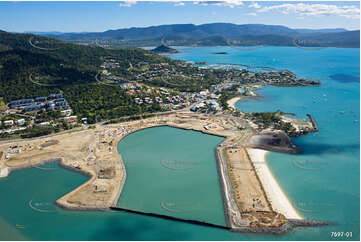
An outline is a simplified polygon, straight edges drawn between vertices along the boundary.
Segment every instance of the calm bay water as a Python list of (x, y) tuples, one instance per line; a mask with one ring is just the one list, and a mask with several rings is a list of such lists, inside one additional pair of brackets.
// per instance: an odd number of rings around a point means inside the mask
[(118, 207), (173, 216), (186, 219), (198, 220), (221, 225), (225, 225), (225, 221), (215, 158), (213, 149), (224, 140), (220, 137), (207, 135), (197, 132), (167, 127), (156, 127), (139, 131), (124, 138), (118, 145), (118, 150), (124, 160), (127, 172), (127, 180), (118, 202)]
[[(299, 228), (280, 236), (231, 233), (225, 230), (212, 228), (138, 215), (121, 212), (80, 212), (63, 210), (52, 205), (55, 200), (85, 181), (86, 177), (63, 169), (45, 170), (34, 168), (12, 172), (9, 177), (0, 180), (0, 240), (17, 240), (21, 239), (42, 240), (329, 240), (331, 231), (353, 232), (353, 238), (342, 237), (343, 240), (359, 240), (359, 172), (360, 168), (359, 133), (359, 113), (360, 85), (355, 80), (359, 79), (359, 49), (346, 49), (328, 48), (317, 51), (312, 51), (288, 47), (270, 47), (251, 50), (243, 50), (221, 47), (211, 48), (182, 48), (180, 53), (170, 57), (190, 61), (206, 61), (211, 64), (222, 63), (230, 63), (272, 67), (280, 69), (289, 69), (299, 76), (322, 80), (323, 85), (319, 87), (306, 87), (288, 88), (266, 87), (258, 91), (264, 98), (257, 101), (240, 101), (236, 107), (243, 111), (274, 111), (278, 109), (296, 114), (298, 118), (305, 118), (306, 113), (312, 113), (318, 121), (320, 132), (315, 135), (309, 135), (294, 139), (295, 143), (303, 149), (304, 153), (296, 156), (273, 153), (268, 154), (267, 160), (271, 170), (290, 199), (305, 218), (338, 222), (336, 226), (320, 228)], [(171, 215), (177, 213), (179, 217), (203, 220), (220, 224), (224, 223), (223, 212), (214, 160), (213, 149), (222, 139), (218, 137), (208, 136), (196, 132), (160, 127), (137, 132), (128, 136), (118, 145), (128, 170), (128, 180), (124, 188), (124, 196), (119, 199), (118, 206)], [(51, 212), (39, 212), (28, 206), (31, 199), (33, 207), (46, 209)], [(229, 55), (216, 55), (211, 53), (225, 50)], [(186, 189), (179, 191), (173, 189), (179, 186)], [(24, 225), (24, 229), (17, 228), (15, 224)], [(181, 176), (187, 177), (181, 185)], [(207, 172), (200, 174), (201, 169)]]

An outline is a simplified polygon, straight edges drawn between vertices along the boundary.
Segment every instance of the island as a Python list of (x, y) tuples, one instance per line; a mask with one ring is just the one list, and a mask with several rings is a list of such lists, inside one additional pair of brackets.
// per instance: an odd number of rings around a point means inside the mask
[(152, 52), (160, 54), (171, 54), (178, 53), (178, 51), (176, 49), (169, 47), (165, 45), (161, 45), (151, 50)]
[(223, 52), (214, 52), (211, 54), (223, 55), (227, 55), (228, 53), (229, 52), (225, 52), (221, 51)]

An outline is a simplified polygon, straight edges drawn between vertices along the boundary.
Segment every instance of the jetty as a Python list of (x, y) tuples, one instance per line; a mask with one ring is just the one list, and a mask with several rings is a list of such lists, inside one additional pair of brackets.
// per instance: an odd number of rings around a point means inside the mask
[(312, 115), (311, 114), (307, 114), (308, 118), (309, 116), (310, 122), (311, 122), (314, 129), (314, 132), (318, 132), (319, 131), (316, 121)]

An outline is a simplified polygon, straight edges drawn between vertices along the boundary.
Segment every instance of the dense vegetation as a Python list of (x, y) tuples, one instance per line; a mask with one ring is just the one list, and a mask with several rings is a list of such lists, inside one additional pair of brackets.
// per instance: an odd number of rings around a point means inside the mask
[(246, 117), (251, 119), (259, 123), (262, 123), (264, 128), (268, 128), (269, 127), (275, 123), (281, 121), (280, 113), (276, 112), (256, 112), (254, 113), (246, 114)]
[(222, 108), (223, 109), (225, 110), (229, 108), (229, 106), (227, 102), (229, 100), (236, 96), (236, 94), (232, 94), (232, 93), (225, 91), (223, 91), (220, 93), (221, 95), (218, 100), (219, 103)]
[(157, 53), (178, 53), (178, 51), (176, 49), (172, 48), (169, 47), (164, 45), (161, 45), (151, 50), (152, 52)]
[(272, 127), (279, 130), (283, 130), (285, 133), (291, 137), (297, 136), (296, 130), (295, 129), (292, 125), (291, 123), (282, 121), (281, 115), (284, 113), (280, 112), (256, 112), (254, 113), (249, 113), (245, 114), (247, 118), (251, 119), (257, 123), (262, 125), (262, 129), (268, 128)]

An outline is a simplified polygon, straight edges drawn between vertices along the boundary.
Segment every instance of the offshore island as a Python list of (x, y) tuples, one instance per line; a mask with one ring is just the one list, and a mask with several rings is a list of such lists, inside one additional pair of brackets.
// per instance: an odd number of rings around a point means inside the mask
[[(269, 113), (242, 113), (234, 108), (234, 102), (240, 98), (257, 98), (256, 90), (264, 85), (287, 86), (306, 86), (319, 85), (320, 81), (298, 78), (290, 70), (252, 72), (245, 68), (226, 70), (220, 70), (197, 66), (193, 63), (172, 60), (144, 50), (128, 49), (111, 50), (99, 47), (80, 46), (53, 40), (51, 51), (57, 52), (57, 58), (63, 54), (62, 49), (69, 47), (76, 53), (83, 51), (93, 52), (98, 61), (90, 60), (87, 72), (71, 66), (70, 59), (63, 58), (54, 73), (76, 73), (75, 78), (70, 81), (68, 77), (52, 77), (42, 69), (31, 69), (32, 74), (21, 76), (21, 80), (36, 86), (39, 96), (24, 96), (28, 93), (11, 93), (2, 100), (4, 117), (1, 121), (0, 166), (0, 177), (5, 177), (14, 170), (43, 165), (47, 162), (58, 162), (62, 167), (82, 173), (90, 177), (88, 181), (57, 200), (56, 204), (66, 209), (83, 210), (106, 210), (115, 206), (126, 182), (126, 169), (121, 156), (117, 150), (117, 145), (122, 138), (138, 130), (158, 126), (165, 126), (198, 131), (208, 134), (224, 137), (224, 141), (216, 147), (215, 152), (226, 220), (226, 229), (242, 232), (283, 233), (296, 226), (322, 226), (330, 223), (303, 219), (297, 212), (280, 187), (265, 163), (265, 152), (270, 151), (298, 154), (302, 150), (291, 142), (290, 138), (318, 131), (317, 124), (312, 115), (308, 115), (309, 120), (297, 120), (280, 111)], [(47, 59), (40, 53), (45, 48), (38, 46), (43, 37), (28, 35), (12, 35), (4, 32), (3, 46), (9, 45), (6, 50), (0, 53), (6, 57), (24, 54), (24, 58), (30, 58), (34, 55)], [(102, 103), (90, 102), (101, 107), (96, 109), (101, 115), (96, 115), (84, 106), (89, 103), (86, 98), (89, 92), (96, 101), (97, 93), (89, 91), (86, 95), (80, 95), (85, 88), (96, 87), (99, 94), (117, 97), (124, 95), (126, 100), (124, 109), (115, 108), (107, 112), (103, 110), (104, 106), (113, 106), (102, 99)], [(12, 46), (7, 42), (9, 38), (17, 39), (24, 47)], [(90, 85), (82, 80), (91, 77), (93, 81)], [(6, 85), (15, 85), (4, 78)], [(44, 96), (51, 91), (61, 92)], [(2, 59), (5, 67), (8, 59)], [(89, 58), (78, 54), (78, 58)], [(76, 95), (83, 99), (79, 101)]]

